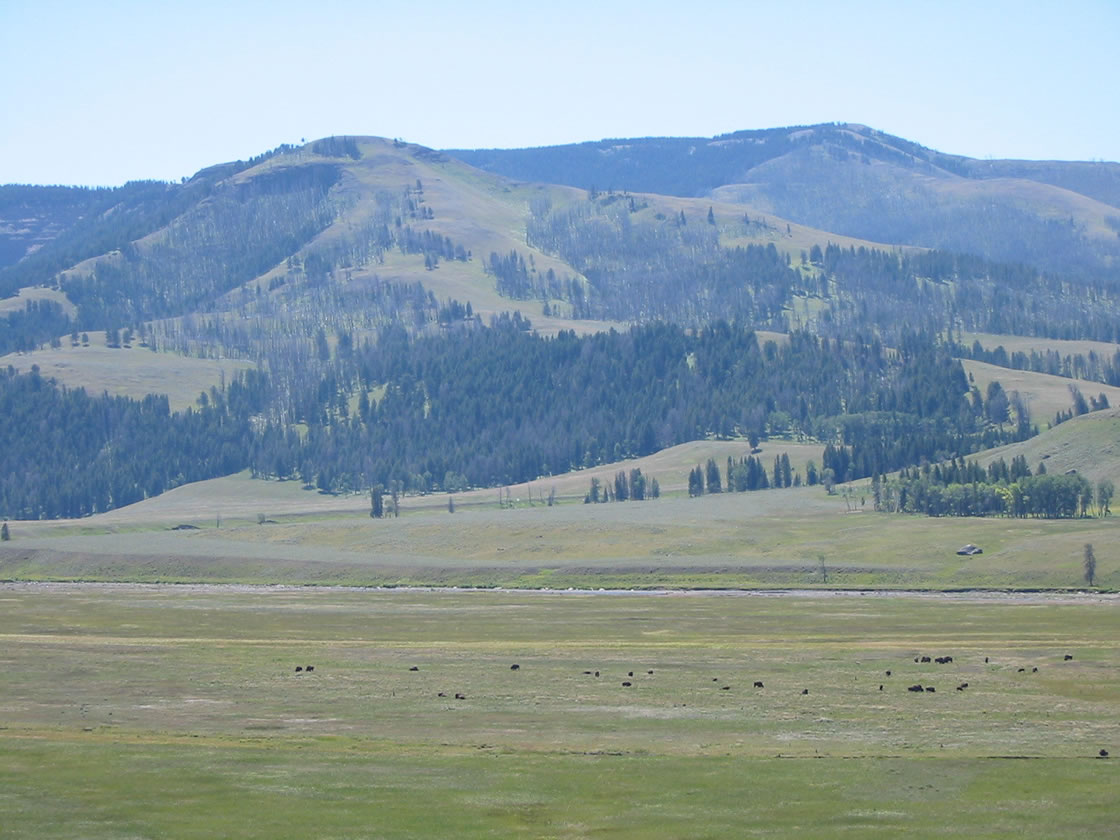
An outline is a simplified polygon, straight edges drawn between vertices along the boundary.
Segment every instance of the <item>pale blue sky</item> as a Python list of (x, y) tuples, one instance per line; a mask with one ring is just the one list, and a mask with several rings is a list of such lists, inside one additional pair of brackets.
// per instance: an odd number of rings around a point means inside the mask
[(860, 122), (946, 152), (988, 157), (1120, 160), (1120, 0), (1071, 0), (1067, 2), (664, 2), (538, 3), (501, 0), (396, 2), (212, 2), (0, 0), (0, 183), (118, 184), (138, 178), (178, 179), (214, 163), (251, 156), (279, 145), (338, 133), (396, 137), (438, 148), (511, 147), (648, 135), (705, 136), (736, 130), (833, 121)]

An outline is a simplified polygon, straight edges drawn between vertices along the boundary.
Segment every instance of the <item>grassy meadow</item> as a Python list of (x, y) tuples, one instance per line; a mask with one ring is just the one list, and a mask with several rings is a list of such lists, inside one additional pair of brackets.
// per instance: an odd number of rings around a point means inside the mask
[[(8, 584), (0, 589), (1, 684), (0, 801), (4, 837), (435, 837), (700, 837), (762, 835), (945, 835), (1108, 836), (1119, 817), (1116, 762), (1097, 758), (1099, 749), (1120, 749), (1120, 612), (1108, 597), (958, 598), (939, 596), (677, 594), (372, 591), (339, 589)], [(953, 655), (949, 665), (913, 663), (919, 655)], [(936, 694), (906, 691), (914, 683), (936, 686)]]
[[(11, 540), (0, 547), (0, 580), (57, 580), (385, 586), (451, 586), (549, 589), (674, 588), (1019, 589), (1075, 589), (1083, 586), (1083, 545), (1092, 543), (1097, 559), (1097, 588), (1120, 589), (1120, 525), (1114, 517), (1067, 520), (930, 517), (873, 512), (870, 489), (859, 482), (848, 496), (808, 487), (687, 498), (681, 489), (689, 468), (710, 451), (748, 446), (739, 442), (699, 442), (641, 459), (511, 488), (513, 507), (499, 508), (496, 490), (455, 494), (452, 514), (445, 494), (403, 497), (400, 517), (371, 520), (367, 495), (331, 496), (300, 489), (297, 482), (262, 482), (239, 476), (190, 485), (130, 507), (81, 520), (9, 523)], [(580, 496), (594, 473), (607, 480), (614, 470), (640, 463), (646, 475), (659, 475), (666, 492), (659, 500), (586, 505)], [(1061, 425), (1057, 432), (1091, 426), (1107, 436), (1112, 425), (1099, 413)], [(819, 447), (769, 444), (766, 452), (789, 451), (795, 464), (819, 454)], [(967, 542), (981, 546), (983, 554), (962, 558), (955, 551)], [(556, 486), (558, 502), (551, 507), (541, 498)], [(1047, 463), (1064, 464), (1060, 452)]]

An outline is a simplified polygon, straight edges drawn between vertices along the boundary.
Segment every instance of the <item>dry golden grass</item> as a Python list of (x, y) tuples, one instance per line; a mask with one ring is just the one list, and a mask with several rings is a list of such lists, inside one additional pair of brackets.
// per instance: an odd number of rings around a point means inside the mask
[(1068, 340), (986, 333), (967, 333), (962, 333), (962, 342), (970, 346), (977, 340), (986, 350), (993, 350), (1002, 345), (1009, 354), (1019, 351), (1029, 354), (1033, 351), (1044, 353), (1050, 350), (1056, 351), (1063, 356), (1070, 355), (1088, 355), (1091, 351), (1110, 359), (1120, 348), (1120, 345), (1105, 342), (1086, 340)]
[(1073, 403), (1070, 386), (1078, 387), (1086, 399), (1104, 392), (1111, 405), (1120, 406), (1120, 388), (1086, 380), (1079, 380), (1022, 370), (1015, 370), (970, 360), (962, 360), (962, 365), (982, 395), (986, 394), (988, 384), (997, 380), (1008, 394), (1016, 390), (1026, 403), (1033, 422), (1043, 428), (1053, 420), (1057, 412), (1071, 410)]
[(15, 296), (0, 299), (0, 315), (24, 309), (27, 301), (49, 300), (60, 304), (67, 315), (73, 318), (78, 310), (69, 300), (63, 292), (53, 289), (42, 287), (23, 287)]
[(0, 365), (11, 366), (25, 374), (36, 364), (43, 376), (56, 378), (60, 384), (72, 388), (84, 387), (90, 394), (99, 394), (106, 391), (112, 395), (141, 399), (150, 393), (167, 394), (172, 410), (181, 410), (193, 405), (201, 392), (219, 384), (224, 374), (227, 382), (239, 371), (253, 367), (252, 363), (236, 360), (199, 359), (171, 353), (154, 352), (137, 344), (130, 348), (108, 348), (105, 344), (105, 332), (90, 332), (90, 346), (72, 347), (67, 336), (61, 348), (37, 350), (27, 353), (15, 353), (0, 357)]

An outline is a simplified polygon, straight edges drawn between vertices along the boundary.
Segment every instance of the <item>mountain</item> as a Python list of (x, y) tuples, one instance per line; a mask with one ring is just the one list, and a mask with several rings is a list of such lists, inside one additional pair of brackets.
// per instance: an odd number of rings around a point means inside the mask
[[(325, 493), (382, 488), (425, 492), (521, 482), (546, 474), (609, 463), (702, 438), (788, 436), (820, 442), (826, 455), (820, 466), (837, 480), (860, 478), (1030, 437), (1037, 422), (1021, 398), (971, 384), (955, 355), (988, 362), (987, 349), (967, 350), (961, 332), (1120, 341), (1120, 294), (1108, 268), (1107, 238), (1067, 234), (1070, 262), (1062, 272), (961, 250), (929, 249), (903, 239), (864, 239), (791, 221), (773, 208), (800, 201), (841, 222), (862, 217), (891, 236), (953, 224), (971, 200), (993, 201), (988, 234), (1008, 218), (988, 186), (1026, 196), (1023, 213), (1041, 220), (1037, 196), (1064, 195), (1069, 208), (1110, 219), (1102, 199), (1074, 192), (1085, 172), (1052, 165), (1005, 167), (999, 178), (969, 175), (971, 163), (854, 126), (743, 133), (707, 143), (654, 139), (593, 149), (592, 176), (628, 160), (645, 181), (587, 187), (512, 180), (427, 147), (371, 137), (332, 137), (205, 169), (179, 184), (137, 182), (109, 190), (14, 186), (0, 191), (8, 263), (0, 278), (0, 427), (0, 513), (25, 518), (85, 515), (147, 498), (181, 484), (245, 469), (262, 478), (296, 479)], [(1067, 364), (1087, 379), (1116, 377), (1120, 364), (1078, 357)], [(815, 203), (782, 185), (819, 176)], [(1011, 253), (1059, 241), (1025, 225), (1031, 239)], [(1081, 187), (1111, 201), (1108, 181)], [(898, 217), (875, 203), (898, 198)]]
[(1106, 273), (1115, 281), (1120, 275), (1120, 163), (982, 160), (945, 154), (858, 124), (825, 124), (733, 133), (712, 138), (656, 138), (622, 139), (534, 149), (448, 151), (474, 166), (513, 178), (603, 189), (646, 191), (740, 203), (814, 227), (865, 239), (968, 253), (1003, 262), (1026, 262), (1048, 271)]

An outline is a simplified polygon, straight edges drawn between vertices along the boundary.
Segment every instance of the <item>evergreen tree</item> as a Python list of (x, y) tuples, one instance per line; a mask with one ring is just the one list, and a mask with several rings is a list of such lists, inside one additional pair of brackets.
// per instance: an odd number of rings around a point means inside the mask
[(706, 492), (711, 493), (719, 493), (722, 491), (721, 478), (719, 468), (715, 460), (710, 458), (707, 462), (706, 467)]

